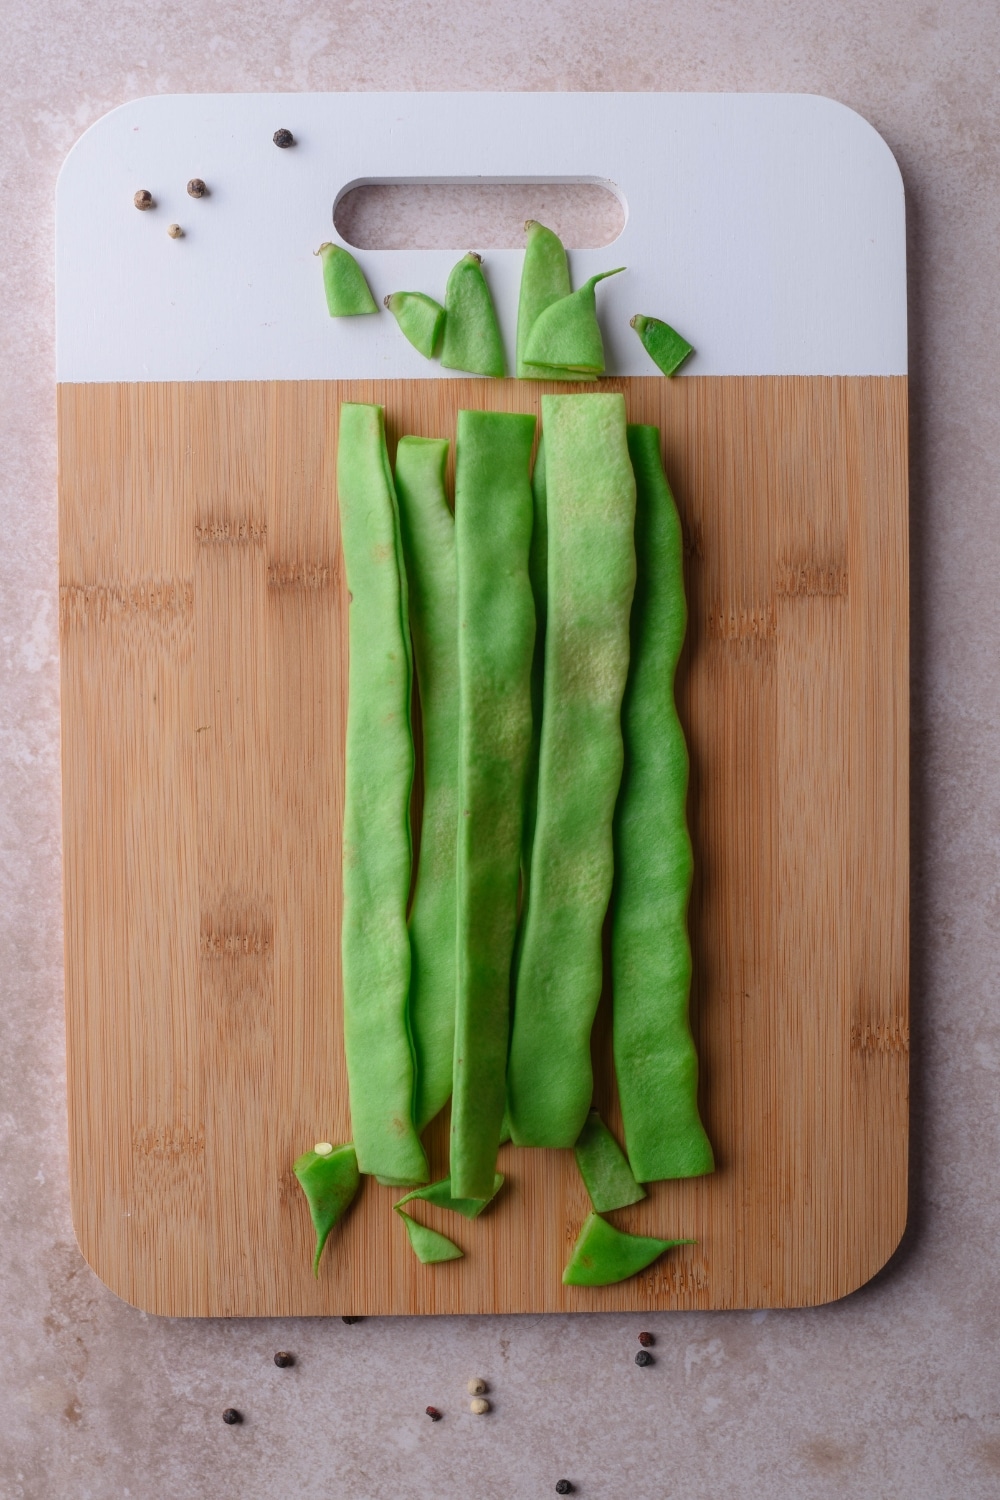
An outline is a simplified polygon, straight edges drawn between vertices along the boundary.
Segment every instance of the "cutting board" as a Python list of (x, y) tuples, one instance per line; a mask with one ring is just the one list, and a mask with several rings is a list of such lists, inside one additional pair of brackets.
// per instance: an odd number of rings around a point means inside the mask
[[(150, 1312), (188, 1316), (585, 1311), (806, 1306), (843, 1296), (873, 1276), (897, 1246), (906, 1214), (908, 1034), (907, 405), (902, 192), (894, 162), (878, 135), (843, 106), (807, 96), (617, 95), (178, 96), (139, 100), (100, 120), (73, 149), (59, 183), (57, 248), (60, 602), (67, 1047), (73, 1217), (84, 1256), (113, 1291)], [(341, 1036), (339, 926), (347, 629), (333, 471), (340, 401), (384, 403), (391, 447), (404, 432), (452, 437), (460, 406), (539, 411), (545, 384), (452, 377), (407, 347), (389, 317), (329, 321), (311, 251), (329, 237), (336, 197), (360, 181), (481, 179), (601, 182), (620, 195), (627, 223), (614, 247), (571, 255), (574, 284), (610, 264), (630, 269), (605, 285), (610, 387), (624, 392), (631, 421), (657, 422), (684, 526), (690, 625), (677, 694), (692, 753), (694, 1027), (701, 1060), (701, 1104), (719, 1167), (709, 1179), (654, 1185), (646, 1201), (612, 1217), (623, 1228), (696, 1240), (619, 1287), (563, 1288), (560, 1274), (589, 1205), (570, 1152), (502, 1149), (503, 1194), (475, 1224), (423, 1207), (418, 1215), (460, 1242), (466, 1258), (436, 1268), (418, 1265), (390, 1206), (398, 1195), (369, 1182), (311, 1277), (312, 1228), (290, 1164), (315, 1141), (351, 1135)], [(404, 286), (437, 293), (464, 247), (363, 254), (375, 297)], [(685, 376), (657, 377), (626, 323), (636, 310), (666, 316), (698, 344)], [(480, 246), (512, 354), (520, 254)], [(619, 1132), (606, 993), (593, 1035), (596, 1101)], [(447, 1172), (447, 1117), (428, 1132), (433, 1173)], [(197, 174), (210, 183), (209, 199), (187, 200), (183, 184)], [(152, 190), (157, 210), (136, 213), (132, 194)], [(276, 127), (293, 129), (295, 149), (273, 148)]]

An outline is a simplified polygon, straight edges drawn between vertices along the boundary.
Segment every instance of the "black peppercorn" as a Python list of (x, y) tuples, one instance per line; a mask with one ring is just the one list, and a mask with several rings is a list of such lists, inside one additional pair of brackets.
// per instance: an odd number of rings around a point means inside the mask
[(208, 190), (204, 181), (199, 178), (192, 178), (187, 184), (187, 194), (193, 198), (199, 199), (207, 195)]
[(222, 1414), (224, 1422), (229, 1425), (237, 1425), (243, 1423), (243, 1416), (237, 1409), (231, 1408), (226, 1408)]
[(135, 207), (141, 211), (144, 211), (155, 207), (155, 202), (151, 193), (148, 189), (141, 189), (136, 191), (133, 200)]
[(556, 1484), (555, 1488), (556, 1494), (565, 1495), (574, 1493), (574, 1485), (567, 1479), (560, 1479)]
[(638, 1335), (638, 1342), (644, 1347), (648, 1347), (654, 1344), (654, 1336), (649, 1332), (640, 1332)]
[(638, 1366), (643, 1367), (653, 1364), (653, 1357), (646, 1349), (641, 1349), (635, 1356), (635, 1362)]
[(293, 146), (295, 141), (291, 131), (285, 128), (277, 129), (272, 137), (275, 145), (283, 149)]
[(435, 1422), (441, 1419), (442, 1413), (435, 1407), (429, 1404), (425, 1409), (427, 1415)]
[(342, 1321), (346, 1324), (354, 1324), (362, 1320), (360, 1316), (342, 1315)]
[(295, 1359), (292, 1353), (284, 1351), (280, 1351), (274, 1354), (274, 1364), (280, 1368), (286, 1368), (294, 1365)]

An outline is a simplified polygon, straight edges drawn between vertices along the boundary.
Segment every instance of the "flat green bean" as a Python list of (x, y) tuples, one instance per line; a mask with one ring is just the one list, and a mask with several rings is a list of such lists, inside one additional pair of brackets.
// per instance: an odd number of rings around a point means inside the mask
[(446, 312), (441, 361), (443, 367), (491, 377), (504, 377), (506, 370), (502, 340), (492, 299), (482, 271), (481, 256), (470, 251), (451, 271), (446, 288)]
[[(531, 856), (537, 811), (537, 784), (543, 702), (545, 633), (547, 588), (547, 534), (544, 441), (544, 435), (539, 440), (532, 474), (533, 524), (529, 561), (529, 574), (534, 599), (536, 624), (531, 679), (532, 733), (526, 781), (525, 804), (522, 838), (521, 882), (521, 910), (526, 908), (530, 883)], [(524, 922), (519, 922), (515, 940), (514, 973), (516, 983), (524, 932)], [(511, 1138), (509, 1115), (505, 1112), (501, 1143)]]
[(359, 265), (350, 252), (340, 246), (326, 241), (316, 253), (321, 258), (328, 311), (331, 317), (352, 316), (376, 313), (378, 309)]
[(682, 363), (694, 352), (693, 346), (669, 325), (661, 320), (636, 314), (630, 321), (630, 326), (635, 330), (648, 354), (665, 375), (672, 376)]
[(547, 515), (547, 615), (536, 819), (518, 970), (508, 1072), (508, 1102), (513, 1138), (516, 1145), (572, 1147), (584, 1123), (592, 1096), (590, 1034), (602, 986), (602, 929), (613, 878), (612, 821), (622, 767), (622, 742), (619, 718), (629, 659), (629, 614), (635, 575), (633, 536), (635, 485), (627, 447), (624, 398), (618, 393), (542, 397)]
[(519, 378), (577, 381), (597, 379), (592, 373), (563, 369), (543, 368), (527, 364), (524, 353), (530, 332), (540, 313), (553, 303), (569, 295), (572, 289), (566, 252), (558, 236), (537, 221), (530, 220), (525, 223), (526, 245), (521, 277), (518, 308), (516, 373)]
[(293, 1171), (305, 1194), (316, 1235), (316, 1243), (313, 1264), (314, 1275), (318, 1277), (319, 1263), (330, 1233), (353, 1199), (360, 1184), (360, 1177), (354, 1145), (348, 1144), (335, 1148), (325, 1142), (302, 1155), (293, 1163)]
[(618, 1230), (596, 1213), (590, 1213), (582, 1228), (562, 1277), (563, 1284), (578, 1286), (601, 1286), (620, 1282), (645, 1269), (668, 1249), (695, 1241), (679, 1239), (668, 1240), (628, 1234)]
[(402, 1185), (428, 1180), (427, 1160), (413, 1123), (414, 1063), (408, 1024), (410, 945), (405, 917), (411, 878), (409, 807), (413, 774), (413, 747), (410, 723), (411, 669), (405, 573), (402, 562), (397, 503), (385, 443), (383, 409), (379, 406), (342, 403), (337, 454), (337, 485), (342, 543), (349, 596), (349, 681), (342, 868), (343, 872), (342, 962), (344, 998), (344, 1035), (354, 1139), (360, 1170)]
[(402, 437), (397, 447), (395, 475), (408, 586), (410, 620), (423, 730), (423, 814), (418, 865), (410, 913), (411, 967), (409, 1012), (416, 1067), (414, 1114), (417, 1131), (422, 1132), (447, 1101), (452, 1089), (456, 987), (459, 692), (458, 649), (458, 590), (454, 519), (447, 503), (444, 475), (449, 446), (447, 440)]
[(456, 1244), (443, 1234), (414, 1220), (397, 1206), (397, 1212), (405, 1227), (410, 1244), (421, 1264), (436, 1264), (464, 1257), (464, 1253)]
[(627, 1151), (634, 1174), (641, 1181), (696, 1176), (713, 1171), (712, 1149), (699, 1117), (697, 1097), (698, 1062), (688, 1017), (692, 959), (686, 924), (694, 858), (686, 820), (688, 751), (674, 700), (674, 676), (686, 629), (682, 530), (676, 507), (662, 468), (658, 428), (630, 424), (628, 442), (637, 484), (636, 541), (638, 572), (631, 624), (631, 664), (622, 711), (625, 765), (615, 820), (615, 885), (612, 908), (613, 1048)]
[[(596, 377), (604, 372), (605, 366), (603, 339), (597, 317), (595, 288), (599, 282), (624, 270), (620, 267), (594, 276), (575, 292), (554, 302), (538, 315), (529, 333), (525, 349), (525, 362), (542, 370), (554, 371), (560, 369), (589, 373)], [(562, 378), (552, 373), (548, 378)]]
[(454, 1198), (451, 1194), (451, 1178), (445, 1178), (425, 1186), (416, 1188), (393, 1206), (398, 1210), (411, 1201), (419, 1200), (456, 1212), (471, 1220), (477, 1218), (494, 1198), (505, 1180), (503, 1174), (496, 1172), (494, 1178), (493, 1191), (487, 1199)]
[(482, 411), (461, 411), (458, 416), (456, 459), (456, 530), (459, 590), (459, 663), (461, 695), (458, 867), (458, 982), (451, 1133), (451, 1181), (456, 1197), (485, 1198), (491, 1193), (505, 1103), (505, 1068), (508, 1043), (512, 952), (515, 934), (526, 773), (531, 741), (531, 671), (535, 624), (528, 561), (532, 527), (531, 454), (535, 428), (534, 416)]
[(617, 1142), (596, 1109), (591, 1109), (574, 1148), (575, 1159), (595, 1210), (600, 1213), (609, 1212), (632, 1204), (645, 1198), (646, 1192), (636, 1181), (629, 1165)]
[(427, 358), (432, 358), (442, 334), (446, 315), (444, 307), (428, 295), (418, 292), (403, 292), (390, 293), (384, 300), (384, 304), (396, 320), (403, 334), (416, 349)]

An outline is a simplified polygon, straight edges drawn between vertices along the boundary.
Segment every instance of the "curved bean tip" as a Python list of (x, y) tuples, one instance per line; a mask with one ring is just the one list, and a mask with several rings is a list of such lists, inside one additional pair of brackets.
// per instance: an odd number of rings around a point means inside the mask
[(637, 320), (640, 315), (636, 314), (630, 319), (629, 326), (635, 328)]
[(467, 252), (468, 257), (481, 266), (483, 258), (481, 254), (475, 251)]

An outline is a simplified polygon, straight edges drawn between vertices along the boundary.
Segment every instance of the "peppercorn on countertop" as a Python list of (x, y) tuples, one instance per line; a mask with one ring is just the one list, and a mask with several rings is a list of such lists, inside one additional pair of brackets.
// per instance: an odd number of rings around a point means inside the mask
[[(989, 9), (970, 2), (942, 12), (879, 2), (782, 12), (759, 0), (735, 9), (633, 7), (619, 31), (607, 9), (450, 7), (436, 15), (385, 5), (325, 14), (182, 5), (165, 19), (93, 7), (78, 18), (18, 0), (6, 13), (2, 158), (8, 183), (2, 263), (17, 292), (5, 304), (4, 581), (7, 681), (2, 752), (6, 855), (0, 879), (7, 960), (3, 1025), (0, 1280), (8, 1355), (0, 1379), (2, 1495), (258, 1497), (293, 1488), (304, 1494), (545, 1496), (566, 1476), (578, 1495), (807, 1497), (990, 1496), (1000, 1463), (994, 1306), (997, 1300), (995, 1178), (998, 1042), (990, 979), (995, 938), (992, 830), (997, 816), (997, 684), (992, 597), (998, 545), (992, 519), (998, 439), (991, 381), (989, 258), (998, 239), (995, 185), (996, 84)], [(915, 697), (915, 1178), (911, 1231), (895, 1264), (859, 1296), (814, 1312), (658, 1316), (650, 1367), (635, 1366), (644, 1317), (240, 1322), (148, 1319), (117, 1302), (82, 1264), (69, 1224), (64, 1137), (51, 365), (46, 339), (52, 179), (79, 130), (116, 102), (151, 91), (281, 88), (550, 87), (813, 89), (848, 101), (881, 128), (903, 164), (909, 196), (914, 398)], [(467, 1380), (484, 1375), (490, 1412), (470, 1414)], [(295, 1351), (295, 1366), (275, 1367), (277, 1350)], [(242, 1411), (243, 1424), (223, 1423), (226, 1408)]]

